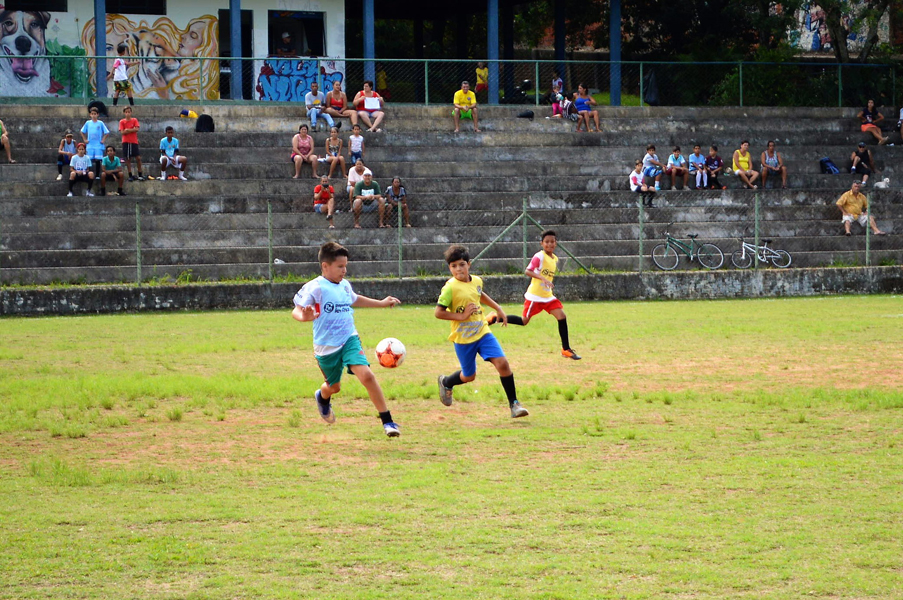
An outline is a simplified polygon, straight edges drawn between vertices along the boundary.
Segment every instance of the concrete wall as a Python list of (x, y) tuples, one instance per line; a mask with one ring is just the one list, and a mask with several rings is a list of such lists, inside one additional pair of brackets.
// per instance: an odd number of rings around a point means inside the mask
[[(709, 272), (656, 272), (570, 276), (557, 277), (556, 288), (564, 302), (584, 300), (628, 300), (746, 298), (807, 296), (836, 294), (903, 293), (903, 267), (891, 267), (769, 270), (751, 271), (732, 270)], [(60, 289), (29, 289), (6, 288), (0, 290), (0, 314), (21, 316), (62, 315), (172, 310), (271, 309), (290, 309), (299, 284), (244, 284), (240, 285), (208, 285), (153, 287), (112, 286), (108, 287), (76, 287)], [(413, 278), (402, 280), (351, 280), (358, 293), (377, 298), (394, 295), (407, 304), (433, 305), (446, 278)], [(487, 293), (499, 302), (520, 303), (527, 279), (522, 276), (499, 276), (486, 278)]]

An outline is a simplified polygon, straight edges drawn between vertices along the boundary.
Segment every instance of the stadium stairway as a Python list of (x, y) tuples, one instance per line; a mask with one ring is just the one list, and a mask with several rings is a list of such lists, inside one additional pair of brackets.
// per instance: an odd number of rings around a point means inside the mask
[[(216, 133), (194, 133), (194, 121), (177, 118), (180, 107), (138, 104), (134, 110), (143, 127), (139, 137), (150, 174), (159, 175), (157, 146), (166, 126), (173, 126), (189, 161), (189, 182), (159, 180), (126, 184), (127, 197), (66, 197), (67, 183), (56, 181), (56, 149), (66, 127), (78, 132), (87, 115), (83, 105), (5, 105), (0, 115), (9, 131), (17, 164), (0, 166), (0, 283), (23, 283), (136, 281), (139, 250), (143, 278), (207, 280), (267, 277), (272, 267), (276, 276), (317, 274), (316, 249), (326, 240), (335, 240), (353, 249), (353, 276), (397, 275), (400, 235), (405, 275), (445, 273), (441, 252), (452, 242), (466, 243), (474, 256), (519, 216), (525, 205), (534, 219), (559, 231), (561, 242), (584, 264), (602, 270), (636, 270), (639, 266), (640, 228), (636, 194), (628, 192), (627, 173), (651, 141), (663, 161), (677, 143), (686, 157), (694, 143), (716, 144), (727, 162), (741, 139), (749, 139), (755, 163), (769, 138), (776, 140), (790, 172), (788, 189), (741, 189), (735, 177), (722, 177), (729, 190), (671, 190), (667, 175), (653, 208), (643, 210), (644, 267), (652, 268), (648, 254), (667, 229), (678, 238), (693, 233), (720, 246), (726, 255), (738, 247), (740, 235), (752, 238), (758, 197), (761, 237), (773, 239), (772, 246), (792, 252), (794, 267), (864, 264), (866, 239), (857, 224), (854, 238), (843, 237), (835, 202), (854, 178), (843, 171), (858, 141), (868, 141), (881, 171), (871, 182), (890, 177), (889, 190), (866, 189), (881, 228), (890, 235), (870, 238), (872, 264), (903, 264), (903, 193), (897, 173), (903, 146), (876, 146), (859, 132), (854, 109), (600, 107), (602, 133), (575, 133), (573, 123), (542, 118), (548, 107), (486, 107), (481, 110), (480, 135), (467, 130), (453, 135), (448, 107), (390, 106), (383, 133), (366, 134), (365, 162), (384, 189), (398, 175), (409, 193), (413, 229), (378, 229), (376, 213), (362, 215), (362, 229), (354, 229), (342, 177), (331, 180), (337, 191), (336, 230), (327, 230), (325, 218), (312, 212), (313, 179), (306, 165), (299, 180), (291, 179), (290, 142), (299, 125), (307, 122), (303, 106), (215, 104), (202, 109), (216, 120)], [(519, 272), (523, 265), (523, 228), (511, 228), (477, 263), (482, 272)], [(121, 153), (117, 126), (120, 108), (109, 107), (113, 116), (104, 119), (114, 134), (108, 139)], [(821, 175), (818, 160), (829, 155), (842, 170), (842, 175)], [(532, 121), (515, 117), (528, 108), (539, 116)], [(529, 250), (536, 251), (536, 230), (531, 226)], [(313, 133), (319, 150), (328, 134)], [(273, 241), (272, 256), (283, 262), (271, 266), (270, 227)], [(345, 119), (340, 135), (347, 140), (349, 126)], [(577, 267), (567, 258), (564, 269)]]

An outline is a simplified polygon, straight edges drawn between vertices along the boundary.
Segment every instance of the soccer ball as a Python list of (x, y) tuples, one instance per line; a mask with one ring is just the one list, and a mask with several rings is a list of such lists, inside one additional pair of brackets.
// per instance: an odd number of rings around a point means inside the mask
[(404, 361), (406, 354), (406, 349), (402, 342), (394, 338), (386, 338), (379, 342), (376, 348), (376, 357), (380, 365), (387, 368), (394, 368), (400, 366)]

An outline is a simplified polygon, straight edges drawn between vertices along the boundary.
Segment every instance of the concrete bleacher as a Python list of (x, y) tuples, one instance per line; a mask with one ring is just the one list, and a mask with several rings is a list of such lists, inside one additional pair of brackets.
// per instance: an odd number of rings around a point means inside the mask
[[(384, 188), (397, 174), (408, 190), (413, 228), (401, 230), (405, 275), (445, 272), (441, 253), (450, 242), (466, 242), (474, 255), (518, 217), (526, 200), (531, 217), (559, 231), (561, 242), (585, 264), (604, 270), (636, 270), (640, 231), (636, 196), (627, 190), (627, 173), (650, 141), (664, 160), (675, 143), (688, 155), (694, 142), (718, 145), (726, 162), (741, 139), (749, 139), (756, 164), (767, 139), (775, 139), (789, 169), (789, 188), (743, 191), (735, 177), (724, 177), (728, 191), (670, 191), (667, 175), (654, 208), (643, 211), (646, 256), (671, 221), (675, 236), (696, 233), (731, 253), (740, 235), (752, 236), (755, 196), (760, 200), (761, 236), (793, 254), (795, 267), (864, 264), (865, 237), (857, 224), (854, 238), (843, 237), (835, 202), (854, 178), (849, 174), (820, 175), (818, 159), (830, 155), (842, 170), (858, 140), (869, 142), (882, 176), (891, 178), (890, 190), (867, 190), (881, 228), (891, 235), (871, 239), (872, 264), (903, 264), (903, 181), (897, 176), (903, 147), (876, 147), (859, 132), (854, 109), (699, 108), (600, 108), (603, 133), (574, 133), (572, 123), (542, 118), (549, 108), (534, 108), (539, 118), (532, 121), (515, 117), (524, 107), (481, 108), (481, 134), (453, 133), (448, 107), (391, 106), (382, 134), (366, 134), (366, 162)], [(303, 107), (291, 105), (213, 105), (202, 109), (216, 119), (216, 133), (195, 134), (193, 121), (177, 118), (180, 107), (139, 104), (134, 113), (142, 123), (141, 149), (151, 174), (159, 175), (157, 146), (166, 126), (172, 125), (189, 160), (189, 181), (151, 181), (126, 184), (127, 197), (66, 197), (67, 181), (56, 182), (56, 147), (66, 127), (77, 131), (87, 118), (83, 105), (5, 105), (0, 116), (10, 131), (16, 165), (0, 164), (0, 278), (3, 283), (94, 282), (135, 281), (137, 256), (136, 209), (140, 213), (142, 278), (157, 278), (190, 273), (193, 280), (268, 276), (269, 267), (267, 208), (272, 208), (273, 255), (285, 263), (273, 266), (276, 275), (319, 273), (315, 252), (322, 242), (333, 239), (352, 248), (354, 277), (398, 273), (398, 229), (376, 229), (376, 213), (362, 216), (363, 230), (354, 230), (342, 179), (334, 179), (339, 209), (335, 230), (327, 230), (325, 219), (311, 210), (313, 180), (306, 165), (299, 180), (291, 180), (290, 141), (299, 124), (307, 122)], [(513, 272), (522, 269), (522, 228), (511, 229), (478, 265), (482, 272)], [(120, 108), (110, 108), (110, 141), (119, 149), (118, 123)], [(319, 149), (327, 133), (315, 133)], [(530, 229), (531, 253), (538, 246)], [(347, 120), (340, 134), (347, 140)]]

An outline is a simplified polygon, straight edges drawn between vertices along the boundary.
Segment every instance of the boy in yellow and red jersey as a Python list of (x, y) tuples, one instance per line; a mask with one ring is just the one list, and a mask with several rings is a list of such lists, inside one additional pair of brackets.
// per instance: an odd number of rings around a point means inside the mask
[(485, 303), (496, 310), (499, 322), (506, 323), (506, 315), (499, 305), (483, 291), (482, 278), (469, 274), (470, 258), (467, 249), (461, 245), (452, 245), (445, 253), (445, 258), (453, 277), (446, 282), (441, 291), (434, 314), (437, 319), (452, 321), (449, 339), (453, 342), (461, 369), (448, 376), (438, 375), (440, 401), (448, 407), (453, 403), (453, 387), (476, 379), (476, 358), (478, 354), (496, 368), (508, 400), (512, 418), (529, 416), (527, 409), (521, 406), (517, 399), (513, 373), (501, 347), (484, 319), (480, 304)]
[[(557, 233), (552, 230), (546, 230), (541, 235), (542, 250), (534, 255), (524, 273), (533, 279), (525, 295), (523, 317), (507, 316), (507, 324), (526, 326), (534, 315), (546, 311), (557, 319), (562, 346), (561, 354), (566, 358), (577, 360), (582, 359), (570, 348), (567, 320), (561, 303), (553, 294), (553, 280), (557, 271), (558, 257), (553, 253), (557, 246)], [(497, 314), (490, 314), (486, 321), (491, 325), (500, 320)]]

